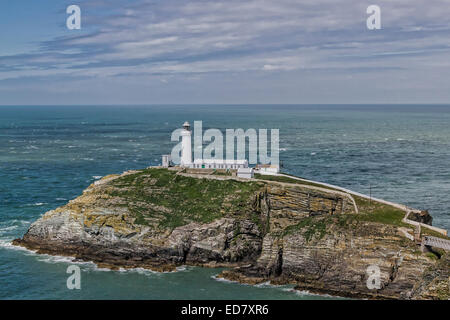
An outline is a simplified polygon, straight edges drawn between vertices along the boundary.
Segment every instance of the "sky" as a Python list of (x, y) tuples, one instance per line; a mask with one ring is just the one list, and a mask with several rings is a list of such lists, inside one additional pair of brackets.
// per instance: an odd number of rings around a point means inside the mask
[[(247, 0), (127, 0), (0, 0), (0, 105), (147, 104), (239, 104), (386, 103), (450, 103), (450, 0)], [(81, 30), (69, 30), (66, 26), (66, 8), (73, 3), (81, 8)], [(381, 8), (381, 30), (368, 30), (366, 8), (374, 4)]]

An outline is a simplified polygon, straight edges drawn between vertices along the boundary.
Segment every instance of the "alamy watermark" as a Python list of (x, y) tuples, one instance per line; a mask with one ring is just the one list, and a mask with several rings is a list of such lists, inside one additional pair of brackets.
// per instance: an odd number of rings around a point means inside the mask
[(367, 19), (366, 22), (367, 28), (370, 30), (377, 30), (381, 29), (381, 8), (377, 5), (371, 5), (367, 8), (366, 13), (370, 15)]
[[(366, 21), (367, 28), (370, 30), (377, 30), (381, 29), (381, 9), (379, 5), (372, 4), (367, 7), (366, 12), (369, 16)], [(81, 10), (80, 6), (76, 5), (71, 5), (66, 8), (66, 13), (71, 16), (67, 16), (66, 25), (69, 30), (81, 30)]]
[(79, 266), (75, 265), (71, 265), (67, 268), (66, 273), (71, 274), (67, 279), (66, 284), (68, 289), (71, 290), (75, 289), (80, 290), (81, 288), (81, 271)]
[(368, 273), (368, 278), (366, 282), (366, 285), (369, 290), (372, 290), (377, 289), (375, 290), (381, 289), (381, 271), (378, 265), (369, 265), (366, 270), (367, 275)]
[[(258, 164), (279, 166), (279, 129), (255, 129), (251, 128), (244, 131), (244, 129), (225, 129), (225, 142), (224, 136), (221, 130), (212, 128), (203, 132), (203, 125), (202, 121), (194, 121), (193, 134), (194, 141), (193, 146), (194, 160), (203, 159), (208, 159), (220, 161), (225, 160), (242, 160), (246, 159), (246, 153), (248, 153), (248, 163), (254, 165)], [(180, 164), (181, 160), (181, 154), (183, 147), (183, 141), (179, 141), (186, 133), (187, 129), (175, 129), (171, 135), (171, 141), (178, 142), (180, 142), (172, 148), (171, 159), (174, 164)], [(270, 135), (270, 155), (268, 151), (269, 143), (269, 133)], [(204, 143), (207, 143), (206, 147), (202, 147)], [(190, 144), (190, 134), (188, 143)]]
[(71, 15), (66, 19), (66, 25), (69, 30), (77, 30), (81, 29), (81, 8), (77, 5), (71, 5), (67, 7), (66, 12), (66, 13)]

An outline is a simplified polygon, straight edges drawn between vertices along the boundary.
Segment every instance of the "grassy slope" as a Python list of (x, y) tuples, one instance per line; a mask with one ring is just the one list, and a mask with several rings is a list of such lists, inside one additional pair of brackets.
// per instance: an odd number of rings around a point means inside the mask
[(254, 221), (252, 205), (253, 195), (262, 189), (263, 184), (256, 182), (243, 182), (231, 179), (223, 180), (203, 179), (176, 175), (176, 172), (165, 169), (150, 168), (118, 178), (112, 182), (114, 188), (110, 191), (110, 195), (128, 199), (127, 200), (129, 210), (136, 215), (136, 224), (150, 225), (152, 221), (158, 221), (159, 227), (174, 228), (192, 222), (208, 223), (222, 217), (231, 216), (244, 216)]
[[(150, 168), (112, 180), (112, 188), (108, 189), (109, 195), (126, 199), (126, 205), (136, 218), (135, 223), (143, 225), (156, 225), (163, 228), (172, 229), (192, 222), (207, 223), (223, 217), (236, 217), (249, 219), (259, 224), (260, 220), (258, 213), (254, 212), (253, 203), (254, 195), (263, 188), (264, 183), (256, 181), (240, 181), (232, 179), (223, 180), (205, 179), (177, 175), (175, 171), (164, 169)], [(360, 212), (358, 215), (342, 215), (338, 218), (315, 216), (307, 218), (300, 223), (285, 230), (284, 235), (299, 230), (306, 233), (307, 238), (311, 238), (315, 234), (321, 237), (325, 234), (328, 224), (342, 223), (342, 227), (350, 225), (350, 221), (373, 222), (411, 228), (411, 226), (402, 222), (405, 213), (401, 210), (381, 203), (354, 196), (356, 202)], [(300, 181), (286, 177), (262, 175), (257, 174), (255, 178), (263, 180), (283, 182), (328, 188), (318, 184)], [(429, 229), (422, 228), (422, 233), (445, 238), (445, 237)]]
[[(400, 209), (381, 203), (375, 201), (371, 201), (357, 196), (353, 196), (358, 207), (360, 213), (356, 218), (357, 220), (362, 221), (372, 222), (393, 225), (400, 227), (412, 228), (412, 226), (401, 221), (405, 215), (404, 211)], [(269, 181), (273, 181), (289, 183), (319, 187), (327, 189), (341, 191), (339, 190), (324, 186), (319, 184), (303, 181), (282, 176), (276, 176), (256, 174), (255, 178)], [(309, 226), (309, 230), (318, 230), (319, 234), (323, 235), (324, 225), (325, 222), (319, 218), (311, 217), (299, 224), (298, 228), (301, 228)], [(430, 235), (446, 239), (450, 239), (432, 230), (426, 228), (422, 228), (422, 234)], [(286, 232), (290, 232), (296, 228), (292, 228)], [(317, 226), (313, 225), (316, 219)]]

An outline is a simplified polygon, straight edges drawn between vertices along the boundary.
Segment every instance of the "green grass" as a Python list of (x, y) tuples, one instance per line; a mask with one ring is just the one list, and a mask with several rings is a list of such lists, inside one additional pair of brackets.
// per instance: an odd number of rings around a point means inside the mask
[(425, 228), (427, 227), (422, 227), (421, 230), (422, 234), (423, 234), (440, 238), (448, 240), (450, 240), (450, 237), (446, 236), (435, 231), (430, 229)]
[[(142, 225), (153, 225), (157, 223), (158, 227), (172, 229), (192, 222), (207, 223), (223, 217), (228, 217), (248, 219), (262, 227), (261, 215), (253, 206), (254, 196), (264, 188), (264, 183), (259, 181), (239, 181), (232, 179), (219, 180), (190, 177), (178, 175), (173, 170), (150, 168), (112, 180), (108, 191), (111, 196), (125, 199), (125, 205), (136, 218), (135, 223)], [(293, 226), (288, 227), (283, 234), (289, 234), (297, 230), (302, 230), (309, 242), (315, 235), (321, 239), (326, 232), (327, 223), (337, 223), (343, 226), (347, 225), (349, 220), (354, 220), (372, 222), (411, 228), (412, 226), (402, 222), (405, 212), (394, 207), (377, 202), (354, 196), (359, 211), (358, 215), (340, 215), (332, 221), (318, 217), (310, 217)], [(288, 177), (256, 174), (256, 178), (268, 181), (274, 181), (322, 187), (317, 184), (299, 181)], [(423, 234), (431, 235), (446, 239), (450, 239), (426, 228), (422, 228)], [(222, 175), (217, 170), (215, 174)]]
[[(359, 216), (360, 220), (402, 226), (408, 226), (401, 221), (405, 215), (404, 211), (388, 205), (373, 201), (368, 200), (357, 196), (353, 196), (360, 213)], [(283, 176), (273, 176), (256, 174), (255, 178), (264, 180), (307, 185), (324, 188), (326, 189), (339, 191), (340, 190), (327, 187), (311, 182), (305, 182)]]
[(437, 255), (431, 252), (427, 252), (426, 255), (428, 257), (433, 260), (438, 260), (439, 258)]
[[(112, 182), (113, 189), (109, 191), (110, 195), (127, 199), (129, 211), (136, 215), (136, 224), (148, 225), (149, 218), (157, 218), (160, 227), (167, 228), (174, 228), (191, 222), (208, 223), (222, 217), (229, 216), (237, 217), (241, 216), (255, 220), (255, 214), (252, 206), (255, 194), (264, 186), (258, 182), (244, 182), (231, 179), (221, 180), (195, 178), (178, 175), (173, 171), (162, 169), (150, 168), (117, 179)], [(155, 206), (160, 210), (154, 210)]]
[(284, 236), (300, 232), (304, 235), (307, 242), (309, 242), (316, 235), (318, 239), (322, 239), (326, 233), (327, 224), (331, 222), (329, 217), (323, 218), (325, 217), (307, 217), (297, 224), (293, 225), (287, 227), (281, 235)]
[(228, 170), (214, 170), (212, 174), (214, 175), (221, 176), (232, 176), (232, 173)]
[[(354, 196), (355, 201), (359, 209), (360, 213), (357, 218), (361, 221), (375, 222), (409, 228), (410, 229), (415, 227), (402, 221), (406, 213), (405, 211), (391, 206), (374, 201), (370, 201), (366, 199), (356, 196)], [(427, 235), (433, 236), (445, 239), (450, 239), (450, 238), (443, 235), (433, 230), (423, 227), (421, 228), (421, 233)]]
[(407, 227), (409, 225), (402, 222), (402, 220), (405, 214), (405, 211), (388, 205), (377, 202), (371, 201), (358, 197), (355, 197), (355, 201), (359, 209), (358, 218), (362, 221), (375, 222), (403, 227)]

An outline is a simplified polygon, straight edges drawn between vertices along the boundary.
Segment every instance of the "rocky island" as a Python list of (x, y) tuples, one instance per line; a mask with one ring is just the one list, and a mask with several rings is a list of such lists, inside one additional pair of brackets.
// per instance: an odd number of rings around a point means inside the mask
[[(294, 284), (296, 289), (347, 297), (386, 299), (449, 299), (450, 258), (448, 252), (439, 248), (423, 253), (416, 242), (408, 238), (415, 229), (404, 221), (405, 211), (378, 201), (372, 201), (338, 190), (284, 176), (257, 176), (253, 179), (243, 179), (232, 176), (229, 171), (170, 168), (148, 168), (104, 177), (87, 188), (82, 195), (61, 207), (46, 213), (32, 225), (22, 239), (16, 239), (13, 243), (44, 254), (71, 256), (113, 269), (142, 267), (160, 271), (170, 271), (181, 265), (194, 265), (208, 267), (226, 267), (219, 277), (246, 283), (254, 284), (269, 281), (275, 284)], [(366, 269), (373, 264), (380, 269), (380, 284), (378, 288), (368, 289), (367, 281), (370, 276)], [(408, 217), (423, 224), (431, 225), (431, 216), (426, 212)], [(449, 238), (423, 226), (420, 233), (448, 240)]]

